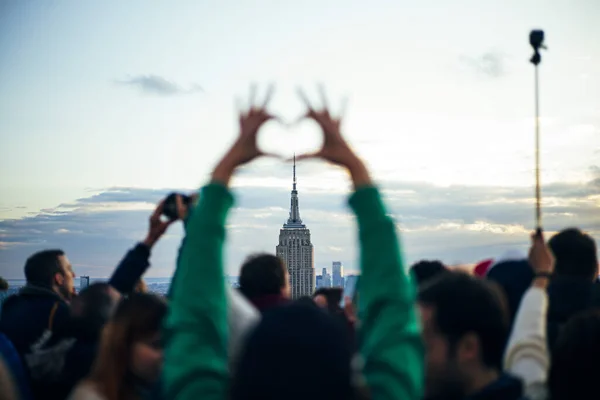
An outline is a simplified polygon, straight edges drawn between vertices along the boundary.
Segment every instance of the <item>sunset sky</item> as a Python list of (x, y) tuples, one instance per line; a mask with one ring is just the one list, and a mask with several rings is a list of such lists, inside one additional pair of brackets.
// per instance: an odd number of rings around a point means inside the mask
[[(544, 223), (548, 232), (577, 225), (600, 240), (600, 24), (600, 2), (593, 0), (554, 2), (540, 0), (372, 1), (248, 1), (226, 4), (221, 1), (4, 1), (0, 3), (0, 276), (21, 279), (24, 260), (34, 251), (56, 246), (65, 249), (78, 274), (106, 277), (126, 251), (145, 235), (148, 217), (155, 204), (171, 190), (190, 191), (200, 187), (235, 136), (236, 97), (246, 104), (249, 85), (255, 81), (263, 91), (271, 81), (277, 88), (269, 109), (289, 122), (304, 112), (295, 90), (300, 84), (317, 103), (316, 83), (325, 84), (334, 111), (348, 98), (343, 127), (348, 139), (372, 169), (399, 227), (408, 262), (435, 257), (449, 264), (475, 262), (515, 248), (525, 250), (533, 224), (533, 70), (528, 35), (531, 28), (545, 29), (548, 47), (540, 67), (544, 201)], [(241, 262), (250, 252), (275, 250), (279, 229), (288, 217), (292, 165), (264, 159), (242, 170), (232, 183), (238, 200), (231, 216), (227, 254), (227, 271), (235, 276)], [(336, 168), (316, 161), (297, 166), (301, 217), (312, 232), (317, 271), (340, 259), (349, 271), (357, 268), (355, 224), (345, 204), (349, 188), (348, 178)], [(259, 139), (263, 149), (287, 156), (319, 147), (319, 132), (310, 121), (291, 129), (269, 122)], [(160, 242), (154, 252), (149, 276), (171, 276), (182, 230), (178, 225)]]

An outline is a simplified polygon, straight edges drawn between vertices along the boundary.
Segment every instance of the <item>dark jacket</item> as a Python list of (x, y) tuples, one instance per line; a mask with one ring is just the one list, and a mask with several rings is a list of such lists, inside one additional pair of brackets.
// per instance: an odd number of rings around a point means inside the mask
[(561, 329), (569, 319), (579, 312), (587, 310), (591, 308), (600, 306), (600, 285), (595, 282), (591, 282), (583, 278), (573, 277), (556, 277), (551, 283), (548, 289), (549, 303), (547, 326), (547, 336), (549, 349), (553, 349), (556, 340), (560, 333)]
[(523, 393), (523, 388), (522, 381), (510, 375), (505, 374), (489, 385), (485, 387), (479, 392), (467, 397), (465, 400), (525, 400)]
[[(79, 340), (78, 335), (74, 334), (69, 304), (51, 289), (38, 286), (27, 285), (16, 294), (10, 297), (3, 303), (0, 324), (0, 332), (4, 333), (14, 345), (23, 360), (32, 383), (33, 398), (56, 399), (64, 399), (75, 384), (75, 379), (79, 379), (87, 374), (95, 357), (97, 343)], [(140, 243), (125, 255), (109, 280), (109, 284), (123, 294), (130, 293), (149, 265), (150, 248)]]

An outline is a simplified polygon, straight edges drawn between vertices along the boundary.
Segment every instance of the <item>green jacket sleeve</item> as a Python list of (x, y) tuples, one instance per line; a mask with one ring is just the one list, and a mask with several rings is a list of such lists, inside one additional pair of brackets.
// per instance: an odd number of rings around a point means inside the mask
[(198, 205), (187, 222), (186, 235), (179, 255), (176, 275), (170, 291), (170, 301), (169, 312), (165, 324), (165, 362), (163, 374), (166, 398), (173, 399), (190, 399), (221, 400), (226, 399), (229, 383), (227, 348), (227, 310), (222, 253), (225, 236), (225, 221), (228, 211), (233, 203), (233, 198), (225, 186), (217, 184), (209, 184), (203, 188)]
[(358, 334), (360, 352), (364, 362), (363, 372), (372, 400), (409, 400), (422, 398), (424, 371), (424, 349), (420, 334), (420, 326), (416, 317), (414, 285), (406, 273), (394, 222), (386, 214), (384, 205), (377, 189), (373, 187), (360, 188), (351, 196), (349, 203), (357, 217), (361, 257), (361, 275), (359, 283), (359, 319), (361, 323)]

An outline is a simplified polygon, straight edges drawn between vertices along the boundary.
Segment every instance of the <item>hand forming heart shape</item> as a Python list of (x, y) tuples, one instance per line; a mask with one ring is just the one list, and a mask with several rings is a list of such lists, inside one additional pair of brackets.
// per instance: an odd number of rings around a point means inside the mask
[[(261, 105), (255, 105), (256, 87), (252, 86), (250, 93), (250, 106), (248, 111), (241, 111), (239, 116), (240, 134), (229, 150), (221, 160), (213, 172), (213, 180), (227, 184), (236, 168), (258, 157), (266, 155), (281, 158), (274, 154), (268, 154), (260, 150), (257, 143), (258, 132), (265, 122), (272, 120), (282, 120), (269, 113), (266, 109), (274, 91), (273, 85), (269, 87)], [(353, 176), (355, 183), (371, 182), (367, 172), (362, 163), (344, 139), (340, 131), (341, 117), (333, 117), (328, 110), (328, 103), (323, 88), (319, 86), (319, 91), (323, 106), (322, 110), (315, 110), (302, 90), (298, 88), (298, 95), (307, 107), (307, 113), (298, 120), (310, 119), (314, 121), (320, 126), (323, 137), (323, 144), (318, 151), (295, 157), (299, 161), (311, 158), (319, 158), (348, 168)]]

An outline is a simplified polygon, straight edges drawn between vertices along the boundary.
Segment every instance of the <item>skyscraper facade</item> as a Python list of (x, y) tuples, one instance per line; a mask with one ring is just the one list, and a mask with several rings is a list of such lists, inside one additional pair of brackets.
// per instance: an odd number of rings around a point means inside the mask
[(335, 287), (344, 287), (344, 282), (343, 278), (344, 276), (342, 263), (338, 261), (334, 261), (332, 264), (332, 286)]
[(279, 243), (276, 247), (276, 254), (283, 261), (287, 268), (289, 274), (292, 298), (293, 299), (312, 295), (315, 289), (314, 252), (313, 246), (311, 242), (310, 230), (304, 225), (300, 217), (299, 209), (297, 185), (296, 180), (296, 167), (294, 158), (293, 175), (293, 188), (291, 194), (291, 200), (289, 217), (287, 221), (280, 230), (279, 239)]

